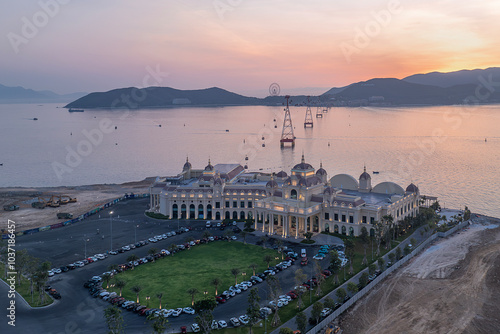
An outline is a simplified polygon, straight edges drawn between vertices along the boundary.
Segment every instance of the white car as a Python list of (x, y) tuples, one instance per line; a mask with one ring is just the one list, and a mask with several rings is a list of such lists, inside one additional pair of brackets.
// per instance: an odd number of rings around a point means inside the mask
[(54, 271), (52, 270), (50, 270), (47, 272), (49, 277), (55, 276), (54, 275)]
[(183, 309), (182, 308), (178, 308), (174, 310), (172, 314), (172, 316), (177, 317), (182, 313)]
[(215, 240), (213, 236), (209, 236), (211, 237), (208, 237), (209, 241), (214, 241)]
[(249, 320), (248, 316), (247, 315), (243, 315), (239, 317), (240, 324), (241, 323), (245, 325), (248, 324)]
[(229, 290), (239, 294), (240, 293), (242, 292), (241, 289), (240, 289), (236, 286), (231, 286), (229, 289)]
[(329, 308), (324, 308), (321, 313), (320, 315), (321, 317), (325, 317), (331, 313), (333, 311)]
[(106, 257), (102, 254), (96, 254), (95, 257), (96, 257), (100, 260), (106, 259), (104, 258)]
[(168, 235), (166, 234), (164, 234), (162, 235), (163, 239), (167, 239), (168, 237)]
[(222, 293), (222, 294), (227, 296), (234, 297), (236, 293), (236, 292), (231, 290), (227, 290)]
[(172, 309), (164, 309), (162, 310), (163, 314), (164, 317), (168, 317), (172, 315), (174, 312), (174, 310)]
[(211, 325), (211, 329), (214, 329), (215, 330), (219, 328), (219, 325), (217, 321), (215, 320), (213, 320)]
[(216, 226), (219, 227), (221, 227), (221, 223), (219, 222), (217, 222)]
[(130, 247), (128, 246), (124, 246), (123, 245), (122, 250), (126, 251), (130, 251)]
[(112, 250), (108, 252), (110, 255), (116, 255), (119, 253), (117, 251), (113, 250)]
[(237, 224), (236, 220), (235, 222), (234, 220), (232, 224), (234, 225), (232, 226), (234, 226), (238, 225)]
[(260, 283), (263, 282), (262, 278), (261, 278), (257, 276), (252, 276), (251, 279), (253, 279)]
[(219, 323), (218, 324), (220, 328), (226, 328), (227, 326), (227, 325), (226, 321), (222, 320), (221, 320), (217, 322)]
[(194, 309), (190, 307), (187, 307), (183, 309), (183, 312), (187, 314), (195, 314), (195, 310)]
[(158, 240), (156, 238), (152, 237), (148, 239), (150, 241), (148, 242), (156, 243)]
[(159, 241), (159, 240), (163, 240), (163, 236), (162, 235), (158, 235), (154, 237)]
[(238, 284), (237, 287), (238, 288), (243, 291), (246, 291), (248, 288), (248, 286), (244, 284)]
[(170, 255), (170, 251), (166, 250), (167, 249), (163, 249), (162, 248), (161, 253), (165, 255)]
[(324, 256), (320, 254), (318, 254), (314, 256), (313, 255), (313, 259), (318, 260), (323, 260), (324, 258)]
[(253, 284), (249, 281), (244, 281), (239, 284), (243, 284), (249, 287), (251, 287)]
[(175, 236), (177, 234), (175, 233), (177, 232), (173, 231), (171, 232), (172, 236)]
[(210, 228), (211, 226), (211, 221), (207, 221), (206, 224), (206, 228)]
[(234, 317), (230, 319), (231, 324), (235, 327), (241, 326), (240, 325), (240, 323), (238, 318)]
[(284, 298), (283, 299), (279, 299), (279, 300), (282, 304), (284, 307), (284, 305), (288, 305), (288, 300)]
[(102, 282), (102, 278), (99, 276), (94, 276), (93, 275), (92, 280), (100, 282), (101, 280)]
[(193, 323), (191, 326), (192, 331), (196, 333), (199, 332), (200, 332), (200, 328), (198, 324), (197, 323)]
[(233, 235), (234, 236), (231, 236), (232, 241), (233, 240), (237, 240), (237, 237)]
[[(170, 232), (168, 232), (166, 233), (167, 237), (171, 237), (172, 235), (172, 233)], [(197, 325), (197, 324), (196, 323), (196, 325)]]

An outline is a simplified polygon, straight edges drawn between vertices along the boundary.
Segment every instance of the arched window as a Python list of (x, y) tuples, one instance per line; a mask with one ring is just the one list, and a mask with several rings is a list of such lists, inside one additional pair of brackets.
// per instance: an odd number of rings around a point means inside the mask
[(249, 211), (248, 214), (248, 219), (252, 219), (253, 217), (253, 215), (251, 211)]
[(227, 211), (225, 213), (225, 219), (230, 219), (230, 213), (231, 212)]
[(295, 199), (296, 201), (297, 197), (297, 190), (293, 189), (292, 189), (290, 194), (290, 198), (293, 199)]
[(192, 204), (190, 206), (189, 214), (189, 218), (191, 219), (195, 219), (195, 206), (196, 205)]
[(246, 212), (242, 211), (240, 213), (240, 220), (245, 220), (245, 213)]
[(177, 204), (173, 204), (172, 211), (172, 217), (173, 219), (177, 219), (178, 217), (178, 206)]
[(220, 212), (216, 212), (216, 216), (215, 214), (216, 218), (216, 220), (220, 220), (221, 218)]
[(334, 225), (334, 233), (339, 233), (339, 229), (338, 225)]
[(329, 225), (327, 222), (325, 225), (325, 232), (329, 232)]
[(204, 217), (204, 209), (202, 204), (199, 204), (198, 209), (198, 219), (203, 219)]
[(375, 236), (375, 231), (372, 227), (370, 230), (370, 236), (373, 237)]
[(354, 231), (353, 227), (350, 227), (349, 230), (349, 234), (350, 236), (354, 236)]
[(345, 235), (346, 235), (346, 227), (344, 226), (343, 225), (341, 231), (342, 229), (342, 234)]
[(187, 218), (186, 211), (187, 209), (185, 204), (182, 204), (181, 207), (181, 219), (183, 219)]
[(207, 206), (207, 219), (212, 219), (212, 206), (213, 205), (209, 204)]
[(233, 211), (233, 220), (237, 220), (238, 219), (238, 215), (237, 211)]

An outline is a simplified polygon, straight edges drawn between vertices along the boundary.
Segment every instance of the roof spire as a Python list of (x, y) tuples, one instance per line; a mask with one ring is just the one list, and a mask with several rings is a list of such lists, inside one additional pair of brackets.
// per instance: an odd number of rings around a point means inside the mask
[(301, 163), (305, 163), (304, 152), (302, 152), (302, 154)]
[(320, 159), (320, 168), (322, 168), (322, 161)]
[(364, 172), (366, 172), (366, 163), (364, 166)]
[(186, 162), (190, 162), (188, 160), (188, 154), (186, 157)]

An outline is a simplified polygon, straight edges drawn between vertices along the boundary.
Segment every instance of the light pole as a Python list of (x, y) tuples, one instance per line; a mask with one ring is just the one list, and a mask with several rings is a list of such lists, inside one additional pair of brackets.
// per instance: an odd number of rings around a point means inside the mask
[(135, 238), (134, 239), (134, 243), (137, 243), (136, 230), (138, 226), (139, 228), (139, 225), (135, 225), (134, 228), (134, 234)]
[(87, 242), (90, 240), (88, 239), (83, 239), (85, 247), (84, 257), (86, 260), (87, 256), (87, 246), (86, 248)]
[(113, 249), (112, 245), (113, 245), (112, 227), (112, 217), (113, 211), (110, 211), (110, 239), (110, 251), (114, 250)]

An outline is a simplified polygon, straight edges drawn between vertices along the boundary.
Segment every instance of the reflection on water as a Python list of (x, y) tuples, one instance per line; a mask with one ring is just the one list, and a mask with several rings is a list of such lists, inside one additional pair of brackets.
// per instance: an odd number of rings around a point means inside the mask
[(210, 157), (213, 163), (234, 162), (248, 165), (250, 170), (277, 171), (283, 169), (288, 172), (304, 152), (307, 162), (318, 168), (321, 161), (328, 174), (347, 173), (357, 177), (366, 165), (369, 172), (380, 171), (372, 176), (373, 184), (388, 180), (394, 181), (404, 186), (412, 182), (419, 186), (423, 194), (437, 195), (447, 207), (462, 207), (468, 204), (474, 211), (500, 216), (500, 178), (497, 173), (500, 160), (499, 106), (482, 106), (468, 109), (459, 106), (404, 108), (333, 108), (322, 118), (314, 118), (314, 128), (303, 129), (305, 107), (290, 107), (297, 140), (295, 148), (279, 149), (283, 107), (242, 107), (157, 109), (131, 111), (87, 110), (83, 113), (70, 113), (51, 104), (42, 106), (32, 105), (0, 105), (0, 139), (2, 143), (0, 155), (0, 186), (48, 186), (122, 182), (142, 179), (148, 176), (177, 174), (188, 156), (195, 169), (204, 167)]

